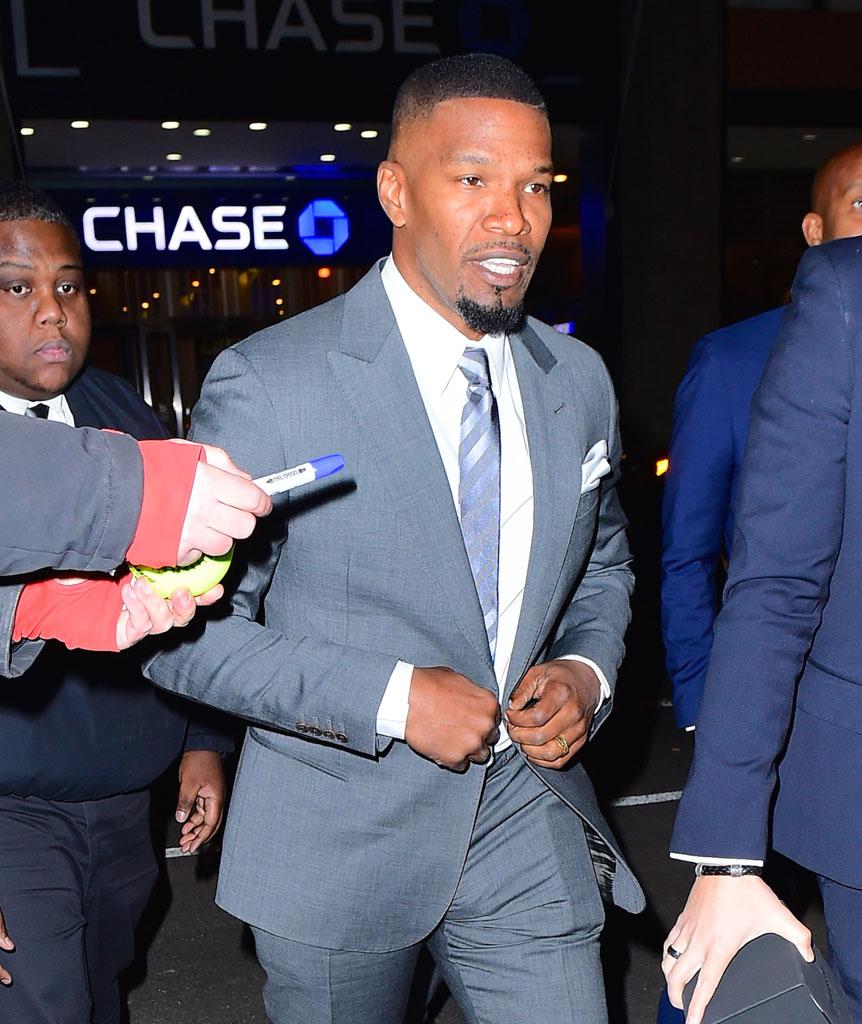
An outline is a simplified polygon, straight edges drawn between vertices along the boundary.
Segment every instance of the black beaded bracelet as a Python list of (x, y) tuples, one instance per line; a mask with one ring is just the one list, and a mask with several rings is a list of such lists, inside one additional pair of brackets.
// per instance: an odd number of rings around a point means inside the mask
[(763, 867), (758, 865), (728, 864), (711, 864), (697, 863), (695, 867), (695, 874), (697, 877), (706, 876), (721, 876), (740, 877), (750, 875), (760, 876), (763, 872)]

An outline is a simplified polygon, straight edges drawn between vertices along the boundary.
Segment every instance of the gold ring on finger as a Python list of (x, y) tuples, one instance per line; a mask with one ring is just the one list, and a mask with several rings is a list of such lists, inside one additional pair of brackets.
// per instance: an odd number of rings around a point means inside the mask
[(565, 738), (561, 735), (554, 736), (554, 741), (556, 742), (564, 756), (569, 753), (569, 745)]

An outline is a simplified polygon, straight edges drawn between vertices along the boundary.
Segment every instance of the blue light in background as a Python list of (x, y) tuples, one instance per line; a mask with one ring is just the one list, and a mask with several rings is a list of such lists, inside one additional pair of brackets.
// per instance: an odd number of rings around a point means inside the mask
[(330, 256), (339, 250), (347, 241), (350, 235), (349, 219), (341, 207), (331, 199), (317, 199), (309, 203), (300, 214), (297, 221), (299, 236), (309, 250), (317, 256)]

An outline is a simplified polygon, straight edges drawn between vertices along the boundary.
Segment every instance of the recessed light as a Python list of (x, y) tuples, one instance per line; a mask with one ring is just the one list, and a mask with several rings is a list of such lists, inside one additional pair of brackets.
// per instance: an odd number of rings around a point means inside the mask
[(91, 295), (95, 295), (97, 294), (97, 290), (94, 286), (89, 289), (89, 294)]
[(20, 135), (27, 137), (35, 135), (35, 128), (26, 126), (20, 128)]
[(180, 122), (175, 120), (168, 120), (161, 122), (161, 128), (167, 130), (174, 130), (180, 128)]
[(556, 183), (565, 183), (568, 179), (568, 175), (564, 173), (554, 174), (552, 180)]
[(193, 135), (197, 137), (207, 137), (211, 135), (211, 130), (207, 128), (198, 128), (193, 130)]
[(330, 153), (320, 154), (320, 162), (333, 162), (336, 158), (335, 154)]
[(128, 307), (129, 306), (125, 305), (123, 306), (122, 307), (122, 312), (124, 313), (128, 313)]
[(267, 129), (268, 125), (266, 122), (258, 121), (250, 122), (248, 125), (249, 130), (256, 131), (262, 131)]
[(332, 272), (331, 268), (324, 266), (318, 268), (317, 272), (317, 276), (321, 279), (327, 279), (331, 276)]
[(802, 141), (806, 142), (810, 142), (817, 141), (818, 137), (817, 133), (804, 133), (802, 136)]
[(731, 162), (735, 164), (743, 163), (744, 157), (740, 155), (732, 155), (731, 158)]
[(159, 299), (160, 297), (160, 292), (156, 291), (155, 290), (152, 294), (152, 298), (155, 299)]
[(152, 174), (142, 175), (142, 180), (145, 181), (150, 181), (154, 180), (154, 176)]
[(200, 286), (200, 281), (197, 279), (193, 279), (191, 282), (192, 288), (196, 288)]
[(124, 173), (129, 171), (129, 165), (120, 165), (119, 167), (119, 171)]
[(208, 267), (208, 273), (213, 276), (216, 272), (216, 268), (214, 267), (210, 267), (209, 269)]
[(276, 298), (275, 303), (278, 306), (282, 306), (284, 301), (283, 298), (278, 297), (280, 298)]
[(344, 132), (352, 130), (352, 124), (348, 122), (341, 122), (333, 125), (334, 131), (339, 132)]
[(182, 154), (173, 152), (174, 153), (167, 153), (165, 158), (170, 161), (178, 161), (182, 159)]
[(367, 129), (360, 132), (360, 137), (364, 139), (373, 139), (378, 137), (379, 131), (372, 129)]
[(143, 301), (142, 303), (141, 301), (141, 308), (145, 310), (149, 309), (151, 304), (147, 301)]
[(74, 120), (70, 122), (70, 127), (74, 129), (86, 129), (90, 127), (90, 122), (87, 120)]
[(273, 287), (277, 287), (281, 285), (281, 279), (276, 277), (272, 279), (271, 284)]

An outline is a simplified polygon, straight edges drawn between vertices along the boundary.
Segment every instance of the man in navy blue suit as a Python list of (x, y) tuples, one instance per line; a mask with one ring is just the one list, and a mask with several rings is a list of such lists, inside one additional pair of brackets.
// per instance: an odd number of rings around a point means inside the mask
[[(662, 633), (677, 725), (693, 732), (712, 648), (714, 621), (718, 610), (717, 591), (719, 570), (730, 554), (734, 529), (734, 509), (752, 398), (783, 322), (786, 307), (781, 306), (704, 336), (696, 345), (676, 395), (673, 430), (669, 450), (670, 469), (665, 482), (663, 502), (662, 603)], [(862, 179), (862, 143), (838, 151), (819, 169), (812, 184), (811, 211), (802, 219), (802, 233), (809, 247), (840, 238), (862, 235), (862, 199), (857, 186)], [(672, 1024), (683, 1017), (670, 1006), (663, 991), (658, 1014), (659, 1024)]]
[[(733, 533), (733, 510), (747, 430), (751, 400), (784, 317), (785, 307), (779, 307), (706, 335), (696, 344), (686, 373), (677, 391), (663, 501), (662, 626), (668, 676), (672, 685), (675, 718), (680, 728), (693, 729), (706, 675), (717, 608), (717, 573), (730, 551)], [(808, 245), (862, 234), (862, 208), (857, 187), (862, 178), (862, 144), (855, 144), (834, 154), (814, 176), (810, 211), (802, 220), (802, 231)]]
[[(688, 1011), (688, 1024), (699, 1024), (704, 1008), (728, 962), (742, 945), (763, 932), (776, 932), (794, 943), (807, 960), (813, 957), (810, 935), (759, 876), (770, 846), (816, 874), (823, 899), (831, 962), (849, 997), (855, 1022), (862, 1022), (862, 703), (862, 631), (860, 627), (860, 580), (862, 576), (862, 418), (857, 407), (862, 367), (862, 240), (853, 237), (810, 249), (801, 260), (793, 285), (791, 304), (754, 399), (737, 504), (733, 554), (698, 721), (693, 763), (670, 843), (673, 857), (696, 862), (697, 876), (685, 908), (668, 935), (663, 962), (671, 1002), (679, 1007), (683, 985), (700, 969), (700, 980)], [(853, 202), (862, 209), (862, 181), (858, 181)]]

